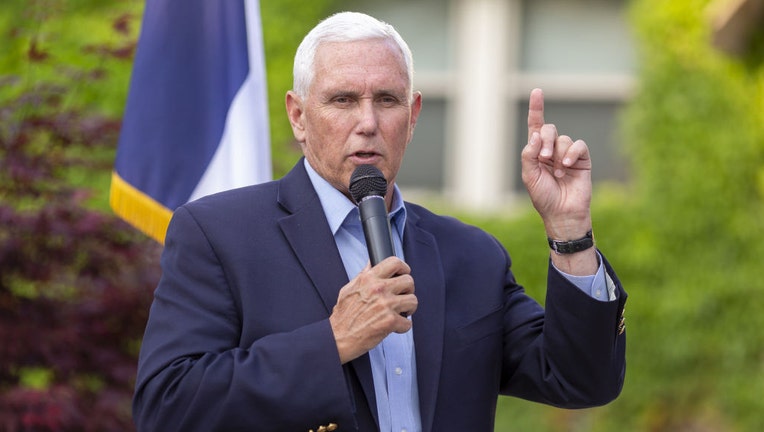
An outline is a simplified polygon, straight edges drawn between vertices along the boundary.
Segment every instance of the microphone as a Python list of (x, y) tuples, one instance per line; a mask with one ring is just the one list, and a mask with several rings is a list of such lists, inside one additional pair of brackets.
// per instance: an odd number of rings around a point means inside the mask
[(387, 191), (387, 182), (380, 170), (372, 165), (360, 165), (355, 169), (350, 178), (349, 189), (352, 198), (357, 203), (371, 264), (373, 266), (386, 258), (394, 255), (393, 243), (386, 205), (384, 197)]

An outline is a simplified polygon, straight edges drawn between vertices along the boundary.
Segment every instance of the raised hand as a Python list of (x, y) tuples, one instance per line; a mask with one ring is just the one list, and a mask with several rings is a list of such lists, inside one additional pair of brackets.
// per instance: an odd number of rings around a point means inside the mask
[[(534, 206), (543, 219), (548, 236), (553, 239), (565, 241), (579, 239), (592, 228), (590, 209), (592, 191), (591, 172), (592, 166), (588, 145), (582, 140), (574, 140), (568, 136), (559, 134), (554, 124), (544, 123), (544, 95), (540, 89), (534, 89), (530, 95), (528, 119), (528, 132), (529, 140), (522, 152), (522, 178)], [(574, 273), (589, 273), (581, 268), (577, 268)], [(596, 255), (590, 250), (589, 255), (596, 260)], [(586, 265), (587, 270), (592, 266)]]

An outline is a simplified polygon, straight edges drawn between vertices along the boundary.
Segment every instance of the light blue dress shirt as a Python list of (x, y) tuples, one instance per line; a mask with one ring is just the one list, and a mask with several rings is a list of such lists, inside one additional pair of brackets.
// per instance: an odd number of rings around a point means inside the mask
[[(376, 398), (380, 432), (420, 432), (421, 428), (415, 354), (412, 329), (403, 334), (391, 333), (376, 347), (369, 352)], [(353, 279), (367, 264), (369, 260), (365, 240), (357, 206), (325, 180), (305, 161), (305, 168), (318, 195), (349, 279)], [(614, 284), (607, 280), (601, 263), (596, 275), (581, 277), (561, 273), (578, 287), (596, 299), (605, 301), (614, 299)], [(405, 261), (402, 248), (406, 213), (400, 191), (395, 184), (394, 189), (392, 210), (390, 216), (395, 255)]]

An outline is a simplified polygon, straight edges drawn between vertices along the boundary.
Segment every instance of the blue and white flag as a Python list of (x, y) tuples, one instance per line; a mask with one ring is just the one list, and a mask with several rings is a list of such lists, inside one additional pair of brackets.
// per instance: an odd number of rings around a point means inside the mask
[(117, 215), (162, 243), (173, 211), (186, 202), (215, 192), (271, 180), (270, 138), (259, 0), (147, 0), (133, 68), (129, 92), (117, 152), (110, 193), (110, 205)]

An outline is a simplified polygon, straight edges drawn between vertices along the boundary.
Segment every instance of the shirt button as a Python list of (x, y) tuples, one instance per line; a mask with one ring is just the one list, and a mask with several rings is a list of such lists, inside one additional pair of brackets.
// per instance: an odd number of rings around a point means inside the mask
[[(402, 368), (400, 367), (396, 367), (394, 371), (396, 375), (401, 375), (403, 372)], [(404, 430), (403, 428), (402, 432), (406, 432), (405, 428)]]
[(601, 290), (596, 290), (596, 296), (599, 297), (601, 296)]
[(401, 432), (407, 432), (407, 430), (408, 429), (405, 428), (401, 429)]

